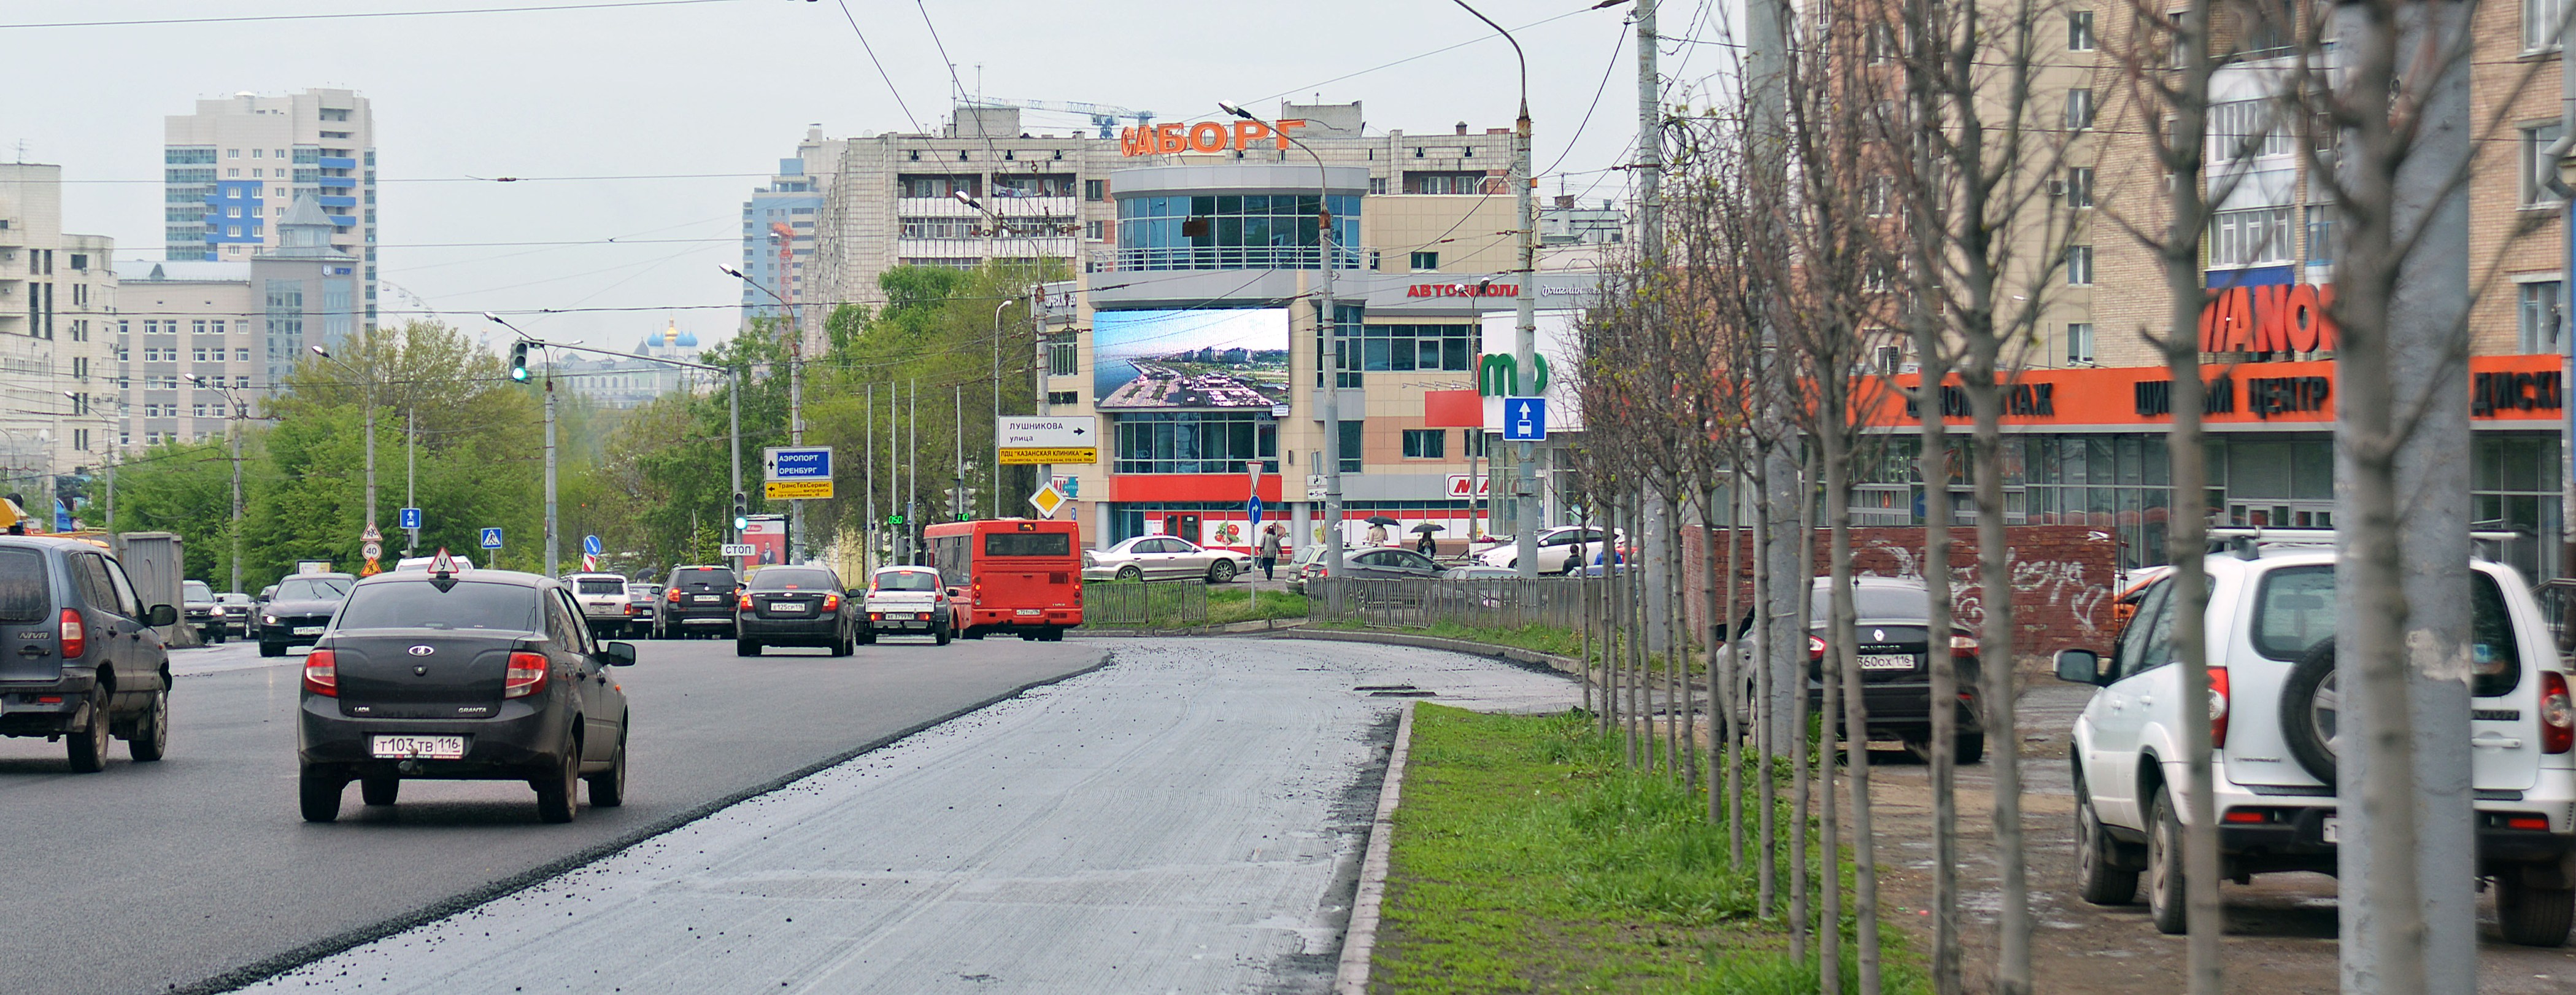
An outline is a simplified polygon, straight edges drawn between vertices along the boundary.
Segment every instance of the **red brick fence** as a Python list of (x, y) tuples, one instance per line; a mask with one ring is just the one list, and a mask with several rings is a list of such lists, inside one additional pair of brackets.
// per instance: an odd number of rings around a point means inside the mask
[[(2110, 621), (2110, 601), (2120, 586), (2114, 537), (2106, 531), (2079, 525), (2027, 525), (2006, 528), (2017, 625), (2017, 656), (2045, 655), (2066, 647), (2105, 649)], [(1922, 529), (1913, 527), (1874, 527), (1851, 529), (1854, 575), (1921, 579), (1923, 566)], [(1977, 569), (1973, 527), (1954, 528), (1949, 571), (1958, 623), (1973, 630), (1983, 623), (1985, 595)], [(1704, 554), (1708, 532), (1694, 529), (1684, 532), (1683, 566), (1689, 616), (1694, 625), (1706, 626)], [(1750, 605), (1753, 552), (1750, 529), (1737, 531), (1739, 605)], [(1816, 576), (1823, 576), (1829, 569), (1829, 533), (1818, 529), (1814, 535)], [(1719, 547), (1718, 572), (1725, 572), (1726, 550)]]

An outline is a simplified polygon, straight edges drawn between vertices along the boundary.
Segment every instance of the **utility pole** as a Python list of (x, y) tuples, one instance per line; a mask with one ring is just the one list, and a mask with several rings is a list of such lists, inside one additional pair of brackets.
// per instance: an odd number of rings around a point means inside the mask
[[(1658, 37), (1655, 0), (1638, 0), (1637, 19), (1639, 134), (1637, 148), (1639, 235), (1645, 267), (1650, 281), (1660, 271), (1663, 249), (1660, 227), (1661, 118)], [(1668, 507), (1657, 488), (1643, 486), (1640, 545), (1647, 589), (1657, 591), (1666, 590), (1675, 564), (1669, 559), (1664, 542), (1676, 527), (1675, 509)], [(1651, 649), (1671, 651), (1667, 644), (1669, 606), (1665, 598), (1655, 597), (1646, 601), (1644, 642)]]
[[(1280, 135), (1313, 158), (1318, 172), (1318, 200), (1317, 227), (1321, 269), (1321, 299), (1318, 313), (1326, 342), (1320, 362), (1326, 371), (1321, 417), (1324, 427), (1323, 459), (1326, 482), (1324, 564), (1331, 576), (1340, 576), (1344, 565), (1344, 507), (1340, 444), (1340, 393), (1344, 351), (1335, 280), (1334, 217), (1330, 206), (1331, 196), (1329, 172), (1319, 154), (1302, 141), (1281, 131)], [(1249, 111), (1231, 103), (1219, 102), (1221, 111), (1244, 120), (1257, 120)]]
[[(1527, 98), (1527, 70), (1525, 54), (1514, 35), (1462, 0), (1453, 1), (1506, 39), (1514, 51), (1519, 69), (1519, 103), (1513, 139), (1509, 182), (1514, 186), (1518, 251), (1514, 369), (1506, 389), (1509, 396), (1530, 396), (1544, 391), (1536, 364), (1535, 325), (1537, 239), (1532, 168), (1532, 125)], [(1518, 443), (1514, 503), (1517, 573), (1522, 578), (1534, 578), (1538, 572), (1537, 534), (1540, 517), (1536, 443), (1526, 441)]]
[(965, 504), (964, 493), (967, 468), (964, 459), (966, 433), (963, 418), (963, 384), (954, 385), (954, 411), (956, 440), (954, 477), (956, 489), (952, 503), (952, 520), (963, 520), (969, 512)]
[(230, 423), (229, 442), (231, 467), (230, 513), (231, 517), (231, 592), (240, 592), (242, 588), (242, 542), (240, 530), (243, 513), (241, 456), (241, 418), (246, 415), (238, 401), (233, 400), (234, 416)]
[[(405, 507), (417, 508), (416, 487), (416, 409), (406, 407), (406, 496)], [(406, 557), (415, 555), (419, 531), (418, 527), (406, 528), (407, 536), (404, 552)]]
[(917, 561), (912, 537), (917, 533), (917, 508), (919, 461), (918, 416), (919, 390), (918, 377), (910, 378), (910, 395), (907, 413), (907, 447), (911, 452), (909, 484), (904, 495), (904, 545), (906, 554), (905, 563), (912, 564)]
[(544, 422), (544, 486), (545, 538), (544, 575), (551, 577), (558, 574), (557, 430), (555, 403), (555, 384), (549, 355), (547, 376), (543, 388)]
[[(990, 480), (992, 519), (1001, 518), (1001, 468), (999, 438), (999, 421), (1002, 416), (1001, 376), (1002, 346), (1002, 313), (1013, 301), (1005, 300), (996, 306), (994, 314), (994, 333), (991, 376), (992, 427), (993, 439)], [(963, 445), (961, 440), (960, 449), (962, 454)]]
[(867, 572), (871, 577), (878, 558), (875, 539), (881, 528), (876, 505), (875, 476), (874, 416), (875, 384), (871, 382), (865, 386), (865, 417), (861, 448), (863, 457), (865, 517), (863, 521), (862, 536), (865, 541), (861, 562), (869, 568)]

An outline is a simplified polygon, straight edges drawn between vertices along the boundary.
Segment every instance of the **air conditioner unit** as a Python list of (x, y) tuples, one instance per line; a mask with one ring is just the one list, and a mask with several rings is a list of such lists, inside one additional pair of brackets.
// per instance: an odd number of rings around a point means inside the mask
[(1920, 364), (1909, 362), (1900, 364), (1898, 370), (1899, 374), (1914, 374), (1920, 372)]
[(2065, 180), (2053, 179), (2047, 182), (2048, 195), (2053, 198), (2063, 198), (2068, 190)]

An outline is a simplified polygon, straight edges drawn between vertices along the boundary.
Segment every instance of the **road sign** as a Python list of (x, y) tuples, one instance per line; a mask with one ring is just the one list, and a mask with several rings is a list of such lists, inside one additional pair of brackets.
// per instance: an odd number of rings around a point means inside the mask
[(1043, 518), (1052, 519), (1057, 511), (1070, 500), (1050, 482), (1028, 498), (1028, 503), (1040, 513)]
[(1538, 442), (1547, 438), (1547, 400), (1543, 397), (1509, 397), (1504, 400), (1505, 415), (1502, 425), (1503, 441)]
[(382, 547), (379, 541), (370, 541), (362, 544), (361, 552), (364, 558), (372, 561), (382, 557)]
[(382, 541), (382, 534), (375, 525), (369, 524), (362, 532), (360, 537), (362, 542), (374, 543)]
[(830, 499), (834, 496), (833, 480), (828, 479), (811, 480), (769, 481), (764, 483), (764, 498), (770, 500)]
[(585, 554), (594, 557), (602, 553), (603, 549), (601, 542), (596, 535), (586, 535), (583, 540), (583, 549)]
[(831, 447), (766, 447), (763, 453), (764, 480), (769, 482), (788, 481), (830, 481), (833, 477)]
[(1309, 474), (1307, 480), (1307, 501), (1322, 501), (1327, 499), (1328, 495), (1327, 477), (1322, 474)]
[(1261, 523), (1264, 507), (1263, 500), (1256, 494), (1249, 499), (1247, 506), (1250, 524), (1256, 527)]
[(424, 527), (422, 509), (413, 507), (399, 509), (398, 516), (398, 527), (406, 529), (418, 530)]
[(720, 545), (720, 555), (724, 557), (748, 557), (757, 555), (757, 547), (751, 544), (737, 544), (730, 543)]
[(1097, 463), (1098, 439), (1097, 418), (1092, 416), (1067, 417), (1049, 416), (1004, 416), (996, 421), (996, 436), (999, 461), (1002, 465), (1079, 464)]
[(488, 549), (501, 549), (503, 544), (503, 529), (498, 527), (487, 527), (481, 529), (481, 548)]
[(598, 572), (598, 554), (584, 553), (582, 569), (585, 572)]

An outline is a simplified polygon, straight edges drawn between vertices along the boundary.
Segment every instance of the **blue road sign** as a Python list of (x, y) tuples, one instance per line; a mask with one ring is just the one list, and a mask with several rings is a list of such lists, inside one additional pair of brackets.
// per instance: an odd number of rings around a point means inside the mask
[(1264, 507), (1263, 500), (1256, 495), (1249, 499), (1247, 507), (1249, 515), (1250, 524), (1256, 528), (1261, 524)]
[(766, 480), (773, 481), (833, 480), (831, 453), (830, 447), (768, 447), (764, 453)]
[(1503, 400), (1504, 412), (1502, 435), (1503, 441), (1517, 441), (1536, 442), (1545, 440), (1547, 434), (1546, 399), (1542, 397), (1508, 397)]
[(585, 554), (595, 556), (602, 554), (602, 545), (597, 535), (586, 535), (583, 540), (583, 547)]
[(406, 529), (419, 529), (424, 527), (422, 509), (414, 507), (407, 507), (399, 510), (398, 527)]
[(498, 527), (486, 527), (481, 530), (481, 548), (488, 549), (501, 549), (503, 542), (503, 529)]

